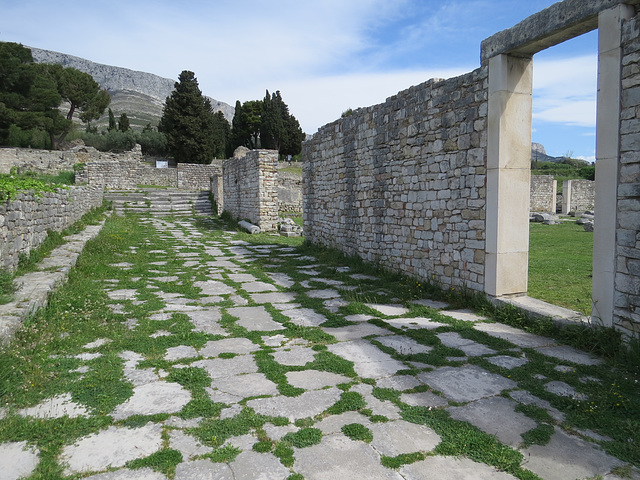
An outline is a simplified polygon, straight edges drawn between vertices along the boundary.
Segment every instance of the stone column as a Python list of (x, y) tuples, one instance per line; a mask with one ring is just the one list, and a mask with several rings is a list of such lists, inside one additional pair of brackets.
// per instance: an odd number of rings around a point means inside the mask
[(525, 294), (527, 290), (529, 234), (529, 206), (532, 111), (532, 94), (533, 62), (531, 58), (518, 58), (506, 55), (498, 55), (489, 60), (488, 148), (487, 155), (487, 234), (485, 292), (494, 297), (509, 295)]
[(623, 21), (634, 16), (634, 7), (620, 3), (614, 8), (601, 12), (598, 17), (599, 39), (596, 156), (596, 180), (593, 264), (593, 279), (592, 294), (593, 302), (592, 317), (606, 326), (613, 326), (614, 280), (616, 261), (615, 257), (618, 169), (620, 153), (620, 108), (622, 56), (621, 39)]

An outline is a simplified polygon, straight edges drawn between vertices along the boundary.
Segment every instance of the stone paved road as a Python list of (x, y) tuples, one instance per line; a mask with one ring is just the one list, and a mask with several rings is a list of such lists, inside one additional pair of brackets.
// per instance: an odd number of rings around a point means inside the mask
[[(488, 323), (471, 312), (443, 310), (447, 305), (425, 299), (415, 303), (442, 314), (435, 319), (412, 314), (411, 305), (369, 303), (367, 313), (349, 314), (347, 309), (353, 288), (385, 289), (379, 279), (339, 269), (340, 280), (314, 258), (298, 256), (290, 247), (249, 244), (238, 240), (232, 231), (211, 239), (192, 219), (143, 219), (143, 223), (174, 244), (181, 266), (169, 271), (167, 251), (151, 250), (155, 257), (145, 290), (123, 286), (123, 279), (104, 282), (110, 310), (120, 315), (130, 331), (140, 331), (161, 350), (162, 368), (145, 365), (146, 356), (133, 350), (120, 350), (123, 380), (132, 386), (131, 395), (108, 413), (114, 421), (107, 427), (66, 444), (58, 457), (66, 476), (98, 480), (158, 480), (170, 477), (149, 467), (135, 468), (129, 462), (165, 451), (181, 452), (173, 475), (176, 480), (230, 479), (508, 479), (517, 477), (465, 457), (444, 455), (438, 448), (445, 440), (437, 425), (414, 420), (444, 409), (453, 419), (473, 425), (502, 444), (522, 454), (522, 468), (544, 479), (584, 479), (607, 474), (624, 463), (602, 451), (594, 433), (570, 434), (560, 428), (565, 416), (547, 401), (523, 390), (509, 376), (519, 368), (526, 368), (530, 351), (546, 355), (560, 370), (599, 363), (598, 359), (540, 337), (500, 324)], [(0, 444), (0, 480), (11, 480), (28, 476), (37, 466), (40, 452), (35, 446), (15, 441)], [(91, 417), (97, 414), (65, 392), (16, 413), (26, 418)], [(520, 412), (517, 405), (535, 405), (547, 411), (556, 424), (549, 444), (524, 447), (522, 435), (538, 426), (537, 421)], [(217, 409), (213, 419), (185, 414), (197, 394), (180, 377), (180, 372), (206, 378), (201, 390)], [(480, 333), (508, 342), (506, 350), (465, 338), (448, 327), (460, 320), (472, 322)], [(103, 336), (83, 345), (78, 376), (92, 370), (101, 356), (100, 349), (116, 339)], [(549, 394), (580, 399), (583, 394), (564, 382), (540, 376), (539, 380)], [(192, 331), (205, 335), (203, 342), (166, 341), (178, 335), (171, 330), (178, 322), (188, 322)], [(436, 368), (423, 361), (436, 349), (445, 347), (457, 353)], [(152, 300), (163, 305), (142, 319), (129, 314), (136, 307)], [(192, 277), (197, 299), (176, 292), (172, 285), (184, 283), (185, 274)], [(127, 274), (133, 267), (124, 253), (112, 266)], [(227, 421), (229, 435), (207, 438), (206, 427), (217, 426), (217, 435), (225, 432), (220, 421)], [(279, 271), (286, 262), (297, 265), (295, 275)], [(326, 321), (337, 316), (346, 321), (336, 327)], [(269, 260), (259, 271), (254, 267), (257, 259)], [(399, 460), (398, 468), (387, 468), (389, 459)], [(417, 454), (418, 461), (406, 461), (408, 454)], [(132, 421), (153, 414), (149, 421)], [(234, 432), (231, 425), (248, 425)], [(148, 243), (131, 249), (153, 248)]]

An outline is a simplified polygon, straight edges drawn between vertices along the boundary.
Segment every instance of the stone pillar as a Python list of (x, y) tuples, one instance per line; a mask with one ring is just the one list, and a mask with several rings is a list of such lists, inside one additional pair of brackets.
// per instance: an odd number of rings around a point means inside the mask
[(573, 184), (572, 180), (564, 180), (563, 183), (563, 195), (562, 210), (562, 214), (570, 214), (572, 204), (571, 200), (572, 192), (572, 184)]
[(616, 261), (615, 257), (618, 169), (620, 153), (620, 108), (622, 56), (621, 39), (623, 21), (634, 16), (634, 7), (620, 3), (614, 8), (601, 12), (598, 17), (599, 39), (596, 153), (596, 170), (595, 221), (593, 261), (593, 283), (592, 292), (593, 304), (592, 317), (606, 326), (613, 326), (614, 280)]
[(499, 55), (489, 59), (488, 143), (487, 162), (487, 234), (485, 292), (494, 297), (527, 293), (529, 231), (529, 206), (532, 111), (532, 94), (533, 62), (532, 58), (518, 58), (505, 55)]

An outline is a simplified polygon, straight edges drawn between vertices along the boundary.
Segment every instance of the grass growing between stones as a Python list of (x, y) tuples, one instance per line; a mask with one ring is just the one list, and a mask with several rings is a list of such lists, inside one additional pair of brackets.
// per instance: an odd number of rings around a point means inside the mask
[[(326, 316), (325, 328), (355, 325), (344, 317), (362, 313), (375, 317), (369, 323), (433, 349), (425, 353), (398, 352), (375, 339), (373, 335), (364, 339), (407, 367), (396, 374), (411, 377), (441, 366), (475, 365), (508, 378), (565, 414), (565, 421), (554, 420), (543, 408), (520, 404), (518, 411), (535, 420), (538, 426), (522, 436), (525, 444), (546, 444), (555, 426), (582, 436), (577, 430), (590, 429), (612, 440), (598, 441), (607, 451), (636, 466), (640, 455), (637, 438), (640, 400), (633, 370), (614, 363), (599, 367), (571, 365), (528, 348), (515, 351), (515, 345), (474, 329), (474, 322), (451, 319), (445, 312), (410, 303), (416, 299), (431, 298), (448, 299), (452, 306), (482, 307), (489, 318), (527, 327), (531, 331), (566, 338), (552, 324), (536, 324), (513, 310), (498, 310), (466, 292), (442, 291), (437, 285), (420, 283), (328, 250), (301, 244), (301, 240), (227, 232), (211, 221), (199, 220), (195, 230), (189, 220), (116, 217), (109, 219), (99, 237), (89, 243), (66, 284), (52, 297), (49, 305), (26, 324), (12, 345), (0, 352), (0, 394), (10, 413), (0, 420), (0, 442), (26, 440), (44, 451), (35, 478), (54, 480), (64, 478), (56, 459), (63, 446), (110, 426), (140, 427), (149, 422), (160, 424), (173, 416), (185, 422), (184, 431), (214, 450), (200, 457), (217, 462), (232, 462), (241, 450), (227, 443), (232, 437), (250, 435), (258, 438), (253, 451), (273, 454), (287, 467), (295, 466), (294, 449), (319, 444), (323, 435), (314, 425), (328, 416), (356, 410), (374, 422), (390, 421), (367, 403), (367, 395), (350, 390), (355, 385), (372, 385), (375, 399), (397, 406), (406, 420), (429, 426), (444, 439), (434, 453), (440, 455), (461, 455), (498, 468), (524, 480), (538, 478), (521, 467), (522, 454), (468, 423), (453, 419), (442, 409), (409, 406), (401, 401), (403, 393), (435, 392), (427, 384), (401, 391), (376, 386), (377, 380), (359, 378), (353, 363), (329, 351), (337, 339), (318, 328), (297, 325), (275, 307), (266, 304), (265, 309), (284, 329), (276, 333), (314, 350), (314, 360), (301, 367), (277, 363), (271, 355), (280, 347), (268, 347), (265, 338), (277, 332), (247, 331), (226, 309), (238, 305), (228, 297), (212, 300), (228, 338), (243, 337), (254, 342), (257, 371), (276, 384), (280, 394), (296, 398), (306, 390), (288, 384), (286, 372), (318, 370), (347, 376), (349, 380), (337, 386), (342, 390), (339, 401), (319, 415), (294, 422), (299, 430), (274, 441), (267, 436), (265, 424), (289, 425), (287, 418), (258, 415), (241, 399), (239, 413), (229, 418), (220, 418), (229, 405), (210, 400), (211, 379), (205, 369), (189, 366), (204, 357), (169, 359), (166, 355), (168, 348), (182, 346), (200, 349), (209, 341), (221, 340), (224, 336), (195, 331), (188, 309), (205, 297), (195, 282), (213, 279), (229, 287), (240, 288), (228, 272), (207, 264), (217, 260), (209, 248), (218, 248), (225, 254), (232, 248), (248, 248), (265, 242), (276, 247), (253, 250), (251, 264), (231, 257), (240, 270), (273, 285), (270, 274), (286, 274), (294, 283), (295, 304)], [(179, 412), (132, 416), (116, 422), (108, 415), (133, 394), (133, 385), (127, 377), (123, 351), (141, 357), (135, 368), (162, 375), (162, 381), (177, 383), (190, 393), (191, 399)], [(25, 420), (14, 411), (66, 392), (92, 412), (90, 419)], [(491, 364), (485, 356), (467, 357), (461, 349), (445, 346), (437, 335), (448, 332), (493, 349), (497, 355), (526, 356), (530, 363), (510, 370)], [(129, 468), (152, 468), (171, 478), (177, 464), (186, 460), (166, 442), (163, 449), (150, 456), (128, 463)], [(424, 316), (443, 325), (432, 330), (405, 328), (366, 304), (395, 303), (408, 309), (402, 321)], [(564, 382), (589, 397), (586, 401), (559, 397), (545, 390), (544, 383), (553, 380)], [(331, 310), (324, 299), (308, 297), (308, 290), (336, 289), (348, 304)], [(425, 451), (381, 459), (384, 466), (394, 468), (425, 459)], [(352, 440), (371, 442), (371, 430), (353, 423), (341, 431)], [(612, 351), (615, 338), (604, 338), (592, 351)], [(165, 312), (165, 305), (178, 299), (187, 311)], [(246, 291), (237, 292), (248, 307), (258, 305)], [(589, 331), (573, 339), (581, 346), (590, 344)], [(231, 360), (242, 354), (223, 352), (216, 358)], [(111, 341), (89, 348), (84, 346), (98, 339)], [(378, 280), (351, 277), (355, 274), (376, 276)], [(250, 245), (230, 244), (229, 239), (245, 241)], [(155, 226), (164, 223), (172, 234)], [(599, 381), (580, 381), (589, 375)]]
[(572, 222), (566, 222), (556, 225), (530, 224), (529, 270), (529, 280), (528, 295), (534, 298), (540, 299), (552, 304), (562, 306), (589, 315), (591, 314), (593, 241), (593, 233), (584, 231), (583, 227)]

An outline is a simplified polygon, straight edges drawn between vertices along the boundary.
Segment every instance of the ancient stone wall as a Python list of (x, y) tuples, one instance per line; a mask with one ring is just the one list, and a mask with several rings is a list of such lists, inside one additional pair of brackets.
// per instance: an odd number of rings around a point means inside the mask
[(593, 211), (595, 204), (595, 181), (575, 179), (577, 180), (567, 180), (563, 182), (563, 213)]
[(530, 201), (530, 212), (549, 212), (556, 213), (556, 197), (557, 183), (552, 175), (532, 175), (531, 178)]
[(177, 166), (177, 188), (188, 190), (209, 190), (210, 187), (211, 177), (215, 175), (221, 175), (222, 171), (221, 162), (209, 165), (178, 163)]
[(445, 286), (463, 286), (483, 292), (485, 267), (487, 121), (488, 97), (488, 69), (484, 67), (465, 75), (447, 80), (432, 80), (399, 93), (382, 104), (357, 110), (353, 114), (321, 128), (303, 147), (303, 210), (305, 235), (312, 242), (331, 246), (418, 278), (434, 280)]
[(279, 171), (278, 174), (278, 182), (277, 186), (278, 190), (278, 208), (280, 213), (302, 213), (302, 179), (300, 175)]
[(172, 187), (188, 190), (209, 190), (210, 186), (211, 176), (221, 173), (219, 165), (184, 164), (178, 164), (176, 168), (157, 168), (137, 160), (109, 160), (107, 161), (93, 161), (85, 164), (85, 179), (90, 185), (97, 184), (103, 185), (107, 189), (132, 189), (139, 185), (151, 185)]
[(277, 229), (278, 219), (278, 201), (277, 178), (278, 152), (269, 150), (255, 150), (247, 152), (245, 156), (228, 159), (223, 162), (223, 196), (224, 210), (230, 213), (235, 219), (248, 221), (260, 227), (261, 231), (272, 231)]
[[(621, 106), (621, 156), (619, 168), (619, 177), (617, 205), (617, 238), (616, 253), (617, 263), (615, 275), (614, 324), (628, 333), (636, 336), (640, 335), (640, 119), (640, 17), (636, 17), (625, 24), (623, 31), (622, 91)], [(596, 217), (596, 229), (598, 225)]]
[(73, 170), (75, 164), (93, 161), (136, 160), (141, 161), (142, 157), (140, 148), (120, 154), (100, 152), (91, 147), (78, 146), (69, 150), (57, 151), (0, 147), (0, 173), (8, 174), (14, 166), (19, 173), (24, 172), (33, 172), (45, 174), (56, 174), (60, 172)]
[(48, 230), (60, 232), (77, 221), (92, 208), (101, 206), (103, 198), (103, 189), (99, 186), (73, 186), (66, 189), (59, 189), (57, 193), (44, 193), (42, 197), (38, 197), (29, 192), (20, 193), (15, 200), (0, 204), (0, 267), (13, 271), (17, 266), (20, 254), (28, 254), (30, 250), (39, 246), (46, 239)]
[(211, 177), (211, 186), (210, 186), (212, 198), (216, 205), (212, 207), (214, 210), (214, 214), (219, 215), (223, 214), (224, 208), (223, 179), (222, 175), (215, 175)]

